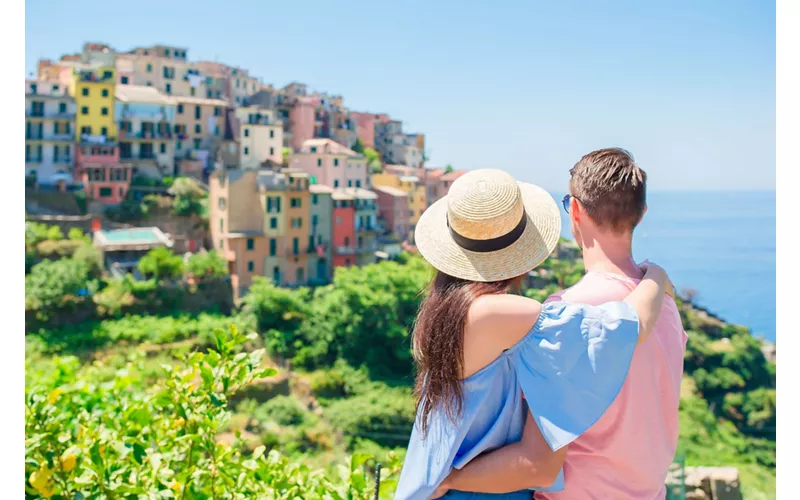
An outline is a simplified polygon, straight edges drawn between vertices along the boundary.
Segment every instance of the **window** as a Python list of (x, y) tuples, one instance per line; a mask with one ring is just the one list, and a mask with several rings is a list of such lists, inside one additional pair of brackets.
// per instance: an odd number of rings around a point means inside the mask
[(346, 257), (345, 262), (346, 267), (350, 267), (351, 266), (351, 262), (349, 258), (347, 258)]
[(293, 208), (297, 208), (301, 207), (301, 198), (293, 197), (290, 201), (290, 206)]
[(297, 268), (296, 273), (296, 280), (298, 283), (302, 283), (304, 280), (304, 269), (302, 268)]
[(322, 159), (318, 159), (317, 162), (317, 166), (320, 167), (322, 166)]
[(171, 92), (171, 85), (172, 84), (169, 83), (165, 84), (165, 92), (168, 94), (172, 93)]
[[(35, 95), (37, 92), (37, 86), (36, 84), (32, 84), (30, 85), (31, 93)], [(57, 90), (57, 87), (54, 86), (53, 90)]]
[(221, 135), (220, 134), (220, 127), (217, 125), (216, 124), (214, 134), (217, 136)]
[(247, 266), (248, 273), (249, 272), (253, 272), (254, 269), (254, 265), (253, 261), (248, 261)]
[(361, 181), (359, 180), (354, 181), (356, 182), (356, 187), (359, 188), (361, 187)]
[(220, 232), (224, 232), (224, 219), (220, 219), (220, 225), (219, 223), (220, 228)]
[(214, 116), (221, 116), (222, 114), (222, 108), (220, 107), (215, 107), (214, 112)]
[(270, 130), (270, 138), (274, 138), (274, 130)]
[(312, 203), (313, 205), (317, 205), (318, 203), (318, 196), (317, 194), (313, 194), (312, 197)]
[(269, 255), (272, 256), (276, 256), (277, 242), (278, 241), (274, 238), (270, 238), (269, 251)]
[(120, 197), (123, 197), (124, 195), (124, 189), (123, 187), (119, 187), (118, 192)]
[(165, 154), (166, 152), (166, 143), (161, 143), (160, 146), (160, 152), (161, 154)]
[(109, 92), (108, 89), (102, 89), (101, 93), (102, 97), (107, 97), (109, 96)]
[(278, 220), (276, 217), (271, 217), (270, 222), (270, 228), (272, 229), (276, 229)]
[(193, 140), (194, 149), (201, 149), (201, 139), (197, 138)]
[(182, 141), (176, 141), (176, 150), (180, 151), (181, 149), (182, 151)]
[(196, 119), (200, 119), (201, 117), (201, 108), (198, 104), (196, 107), (195, 105), (195, 117)]
[(336, 225), (341, 225), (341, 218), (342, 217), (338, 216), (336, 218)]
[(339, 187), (339, 180), (337, 179), (338, 180), (334, 180), (334, 187), (337, 188)]
[(101, 187), (99, 190), (99, 197), (103, 198), (112, 196), (112, 189), (109, 187)]
[(275, 284), (280, 284), (280, 268), (276, 265), (273, 270), (273, 280)]
[(207, 90), (207, 98), (211, 99), (213, 96), (213, 92), (211, 90)]
[(318, 149), (314, 146), (313, 145), (310, 149), (311, 154), (312, 153), (316, 153), (316, 149)]
[(280, 207), (281, 203), (281, 199), (280, 197), (276, 197), (276, 212), (279, 213), (280, 213), (281, 209)]
[(334, 159), (334, 167), (338, 167), (339, 161), (338, 159)]
[(107, 116), (108, 114), (108, 109), (107, 107), (103, 107), (102, 109), (101, 107), (101, 113), (103, 116)]
[(63, 113), (62, 114), (67, 112), (67, 104), (65, 103), (59, 103), (59, 113)]
[(91, 135), (92, 131), (91, 126), (85, 126), (81, 127), (81, 135)]
[(345, 236), (344, 241), (344, 245), (345, 247), (349, 247), (350, 245), (350, 240), (348, 236)]
[(89, 96), (89, 89), (85, 87), (82, 90), (82, 96)]
[(293, 254), (297, 255), (299, 252), (299, 240), (296, 236), (295, 238), (294, 236), (292, 245), (293, 253)]
[(126, 76), (122, 76), (121, 79), (121, 84), (128, 84), (129, 82), (129, 78)]
[(177, 107), (177, 113), (179, 114), (183, 114), (183, 104), (178, 104)]
[(246, 155), (249, 155), (249, 149), (248, 147), (244, 147), (244, 153), (242, 154)]
[(252, 251), (254, 248), (254, 239), (252, 238), (248, 238), (246, 241), (246, 247), (247, 251)]
[(146, 86), (152, 86), (152, 82), (151, 81), (147, 81), (146, 84)]
[(59, 128), (60, 123), (59, 122), (55, 122), (54, 125), (54, 129), (53, 133), (56, 135), (58, 135), (60, 126)]
[(150, 73), (152, 72), (152, 64), (147, 64), (146, 69), (147, 72)]
[(318, 224), (318, 215), (313, 215), (312, 218), (312, 225), (315, 226)]
[(195, 131), (197, 134), (201, 134), (202, 132), (202, 126), (200, 124), (196, 124), (195, 127)]
[(358, 164), (357, 162), (356, 167), (358, 170), (361, 166), (361, 164), (359, 163)]
[(101, 130), (101, 135), (105, 137), (109, 136), (108, 135), (108, 132), (107, 127), (102, 127)]
[(352, 187), (352, 180), (348, 180), (348, 187)]
[(219, 243), (219, 247), (221, 251), (224, 247), (224, 240), (221, 239)]
[(244, 131), (244, 137), (249, 137), (249, 129), (245, 128)]
[(271, 147), (269, 151), (270, 156), (271, 155), (274, 155), (274, 148)]
[(84, 115), (88, 115), (88, 108), (87, 106), (83, 106), (81, 109), (81, 114)]

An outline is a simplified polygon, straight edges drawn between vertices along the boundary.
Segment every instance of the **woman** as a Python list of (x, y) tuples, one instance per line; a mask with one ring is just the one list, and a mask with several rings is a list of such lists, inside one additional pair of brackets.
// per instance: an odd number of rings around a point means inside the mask
[[(416, 243), (423, 256), (438, 270), (429, 294), (419, 310), (414, 336), (414, 352), (418, 370), (416, 385), (417, 416), (395, 499), (426, 499), (439, 496), (447, 490), (446, 476), (482, 453), (520, 440), (524, 425), (536, 425), (541, 455), (530, 468), (534, 483), (551, 492), (563, 489), (562, 466), (567, 445), (590, 427), (612, 403), (624, 381), (636, 344), (647, 338), (660, 309), (669, 282), (663, 270), (651, 264), (640, 284), (624, 301), (595, 307), (557, 302), (547, 304), (505, 293), (551, 254), (558, 241), (561, 226), (558, 208), (549, 193), (536, 186), (517, 182), (508, 174), (498, 170), (478, 170), (466, 174), (453, 183), (447, 196), (430, 207), (421, 218), (415, 232)], [(448, 491), (443, 498), (532, 498), (529, 490), (494, 495)]]

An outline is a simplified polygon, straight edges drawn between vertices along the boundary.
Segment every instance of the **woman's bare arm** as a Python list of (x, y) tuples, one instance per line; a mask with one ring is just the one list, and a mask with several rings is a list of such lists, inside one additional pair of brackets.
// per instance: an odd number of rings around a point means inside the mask
[(623, 300), (635, 309), (639, 318), (640, 325), (638, 343), (642, 343), (649, 337), (663, 304), (664, 294), (673, 289), (666, 273), (661, 267), (651, 263), (647, 263), (642, 266), (647, 272), (635, 289)]

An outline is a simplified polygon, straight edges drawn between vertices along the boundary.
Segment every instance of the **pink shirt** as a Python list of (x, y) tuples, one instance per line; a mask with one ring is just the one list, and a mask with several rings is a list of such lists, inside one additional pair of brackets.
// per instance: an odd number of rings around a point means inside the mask
[[(626, 499), (647, 500), (664, 499), (666, 495), (665, 478), (676, 451), (679, 429), (678, 409), (685, 347), (687, 340), (675, 302), (667, 297), (650, 338), (636, 348), (628, 375), (619, 395), (601, 418), (585, 433), (569, 445), (564, 464), (565, 489), (557, 493), (535, 492), (535, 500), (561, 500)], [(610, 301), (623, 300), (635, 287), (638, 281), (623, 276), (590, 271), (578, 284), (552, 296), (547, 301), (559, 300), (597, 305)]]

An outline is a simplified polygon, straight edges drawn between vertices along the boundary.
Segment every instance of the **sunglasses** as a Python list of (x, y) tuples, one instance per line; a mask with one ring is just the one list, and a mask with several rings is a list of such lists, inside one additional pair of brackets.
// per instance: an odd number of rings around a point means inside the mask
[(562, 205), (565, 211), (569, 214), (570, 212), (570, 203), (572, 198), (574, 198), (579, 201), (581, 201), (574, 197), (570, 194), (568, 194), (563, 197), (562, 201)]

